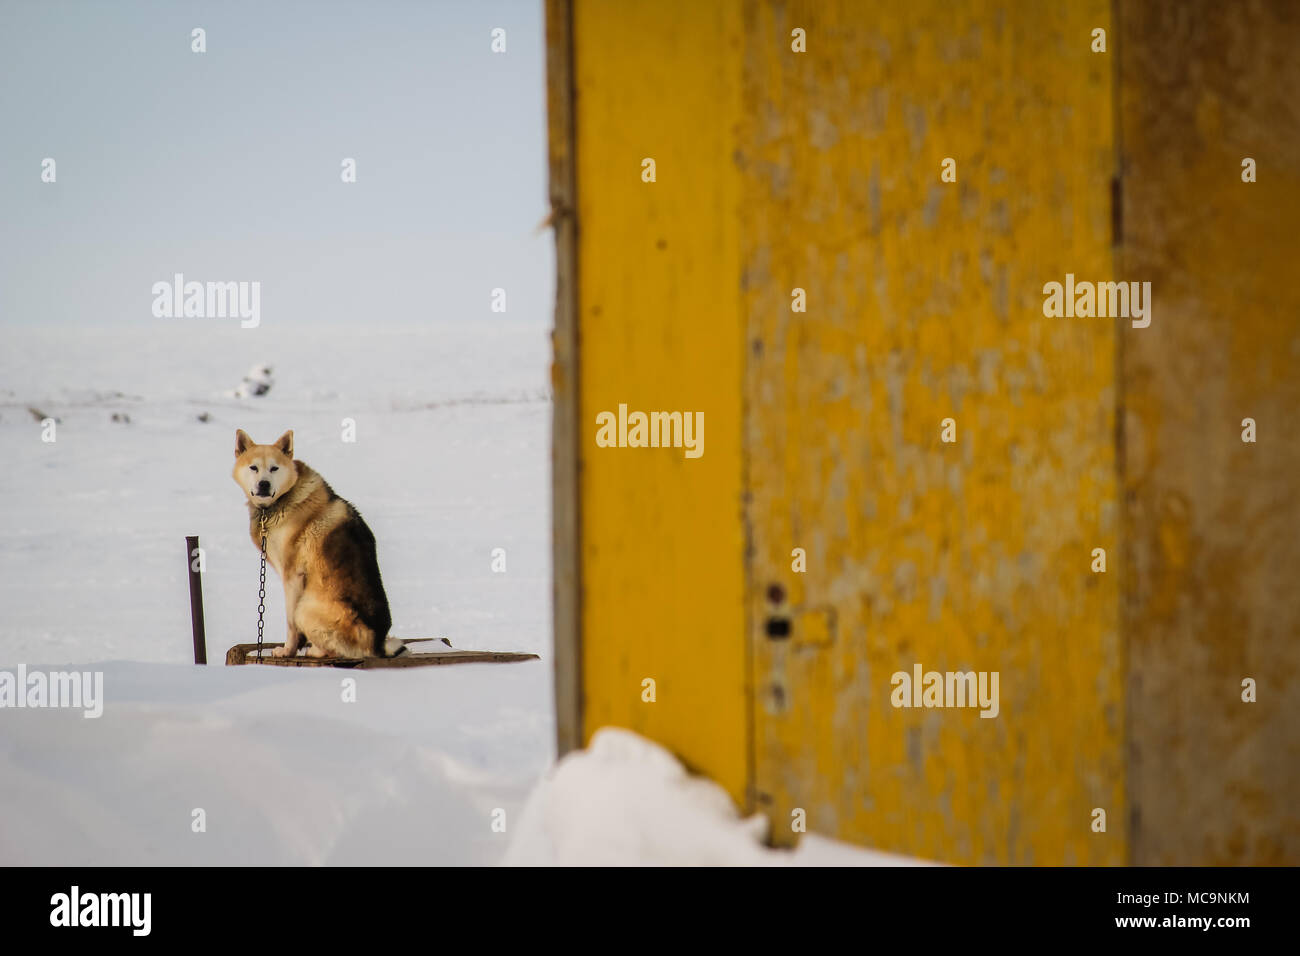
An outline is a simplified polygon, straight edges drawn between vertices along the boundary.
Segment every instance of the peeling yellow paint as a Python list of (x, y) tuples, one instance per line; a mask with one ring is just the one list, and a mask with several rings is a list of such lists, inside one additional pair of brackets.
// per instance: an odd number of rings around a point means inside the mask
[[(811, 829), (893, 850), (964, 863), (1121, 863), (1125, 853), (1118, 599), (1114, 576), (1098, 581), (1089, 573), (1090, 550), (1116, 539), (1115, 487), (1113, 322), (1044, 320), (1041, 287), (1067, 273), (1111, 275), (1108, 203), (1113, 151), (1110, 71), (1087, 48), (1090, 27), (1109, 26), (1109, 4), (914, 3), (892, 8), (840, 2), (747, 3), (745, 105), (741, 136), (747, 322), (754, 347), (746, 370), (754, 585), (749, 591), (755, 666), (757, 790), (778, 822), (803, 805)], [(928, 670), (1001, 672), (1001, 715), (990, 721), (971, 711), (894, 709), (889, 677), (919, 662)], [(768, 582), (787, 583), (797, 604), (834, 607), (837, 623), (834, 644), (812, 654), (763, 632)], [(808, 29), (809, 54), (793, 57), (782, 40), (795, 25)], [(792, 576), (785, 556), (795, 545), (808, 549), (809, 573)], [(792, 315), (784, 297), (794, 285), (808, 290), (808, 313)], [(837, 119), (835, 143), (814, 142), (822, 115)], [(1094, 806), (1108, 809), (1109, 834), (1088, 829)], [(958, 183), (940, 183), (941, 159), (957, 158)], [(941, 421), (955, 418), (957, 443), (940, 442)]]

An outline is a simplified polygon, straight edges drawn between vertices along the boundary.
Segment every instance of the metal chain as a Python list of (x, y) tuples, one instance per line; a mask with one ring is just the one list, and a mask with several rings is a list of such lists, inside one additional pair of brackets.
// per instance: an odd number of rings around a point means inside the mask
[(261, 554), (259, 578), (259, 589), (257, 655), (258, 663), (262, 661), (266, 582), (267, 542), (265, 515), (262, 515), (260, 523), (262, 535), (260, 548)]

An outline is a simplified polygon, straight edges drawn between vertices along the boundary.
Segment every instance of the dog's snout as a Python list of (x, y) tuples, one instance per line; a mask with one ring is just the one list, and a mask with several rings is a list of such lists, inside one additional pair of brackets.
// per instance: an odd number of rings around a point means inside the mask
[(258, 482), (256, 488), (257, 495), (262, 496), (269, 496), (271, 492), (271, 485), (269, 480), (262, 479)]

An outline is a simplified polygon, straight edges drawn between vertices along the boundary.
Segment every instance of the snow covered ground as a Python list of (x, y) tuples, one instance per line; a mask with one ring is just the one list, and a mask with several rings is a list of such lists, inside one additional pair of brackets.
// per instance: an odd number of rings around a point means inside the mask
[(516, 866), (904, 866), (929, 865), (924, 861), (852, 846), (805, 833), (793, 852), (765, 847), (768, 823), (761, 814), (742, 820), (726, 791), (712, 781), (689, 774), (679, 760), (661, 746), (625, 729), (611, 727), (598, 730), (585, 750), (568, 754), (543, 778), (530, 797), (517, 826), (504, 862)]
[[(412, 328), (239, 329), (235, 323), (181, 320), (129, 329), (4, 329), (0, 361), (0, 436), (11, 464), (0, 471), (0, 661), (58, 662), (104, 660), (191, 661), (184, 535), (197, 533), (206, 552), (205, 598), (210, 646), (217, 648), (254, 636), (258, 561), (249, 539), (243, 496), (231, 478), (236, 427), (265, 442), (293, 427), (297, 453), (361, 510), (375, 535), (398, 636), (447, 635), (458, 645), (541, 651), (549, 636), (549, 330), (538, 324), (485, 319)], [(273, 366), (276, 384), (265, 397), (241, 400), (222, 396), (258, 361)], [(56, 443), (46, 444), (28, 405), (59, 419)], [(507, 573), (491, 572), (491, 551), (505, 548)], [(283, 619), (279, 590), (268, 604), (268, 621)], [(356, 420), (356, 443), (341, 441), (344, 418)]]
[[(0, 865), (492, 864), (500, 860), (529, 789), (553, 758), (548, 665), (541, 663), (468, 665), (376, 672), (112, 662), (103, 665), (106, 702), (103, 717), (87, 720), (79, 710), (4, 710), (0, 717)], [(347, 675), (357, 679), (356, 703), (342, 703), (341, 683)], [(193, 832), (194, 810), (204, 811), (206, 832)], [(497, 808), (505, 811), (506, 833), (492, 829)]]
[[(259, 328), (199, 320), (109, 328), (5, 328), (0, 353), (0, 440), (9, 457), (0, 477), (0, 668), (102, 670), (104, 716), (86, 720), (78, 710), (0, 710), (0, 863), (496, 863), (528, 790), (554, 758), (550, 650), (548, 329), (543, 324), (496, 317), (409, 327)], [(456, 646), (541, 653), (541, 662), (350, 673), (311, 669), (224, 668), (224, 650), (256, 637), (257, 553), (248, 539), (242, 494), (230, 477), (237, 426), (264, 442), (293, 427), (297, 452), (360, 509), (375, 533), (396, 635), (449, 637)], [(204, 593), (210, 667), (192, 667), (184, 535), (197, 533), (206, 552)], [(261, 399), (226, 398), (252, 364), (272, 366), (275, 386)], [(267, 636), (282, 639), (283, 593), (272, 572), (267, 598)], [(56, 442), (46, 444), (30, 407), (59, 420)], [(343, 703), (341, 681), (356, 678), (357, 700)], [(205, 810), (207, 833), (192, 833), (193, 810)], [(342, 442), (344, 418), (356, 421), (356, 443)], [(495, 548), (505, 549), (506, 573), (491, 570)], [(505, 810), (506, 834), (491, 827), (497, 809)]]

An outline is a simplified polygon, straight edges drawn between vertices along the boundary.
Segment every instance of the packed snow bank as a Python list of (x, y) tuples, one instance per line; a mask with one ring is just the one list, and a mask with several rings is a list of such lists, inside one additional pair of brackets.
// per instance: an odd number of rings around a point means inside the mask
[(506, 865), (545, 866), (677, 865), (856, 866), (925, 865), (923, 861), (852, 847), (807, 833), (793, 852), (770, 849), (763, 845), (768, 823), (761, 815), (742, 820), (725, 791), (712, 781), (690, 775), (672, 753), (630, 731), (610, 727), (596, 732), (588, 749), (567, 755), (543, 778), (527, 801), (504, 861)]
[[(543, 661), (491, 665), (469, 664), (384, 671), (179, 665), (114, 662), (79, 668), (103, 671), (103, 713), (88, 720), (80, 708), (0, 709), (0, 865), (491, 865), (500, 861), (509, 840), (496, 821), (513, 819), (553, 755), (549, 666)], [(196, 830), (196, 810), (202, 810), (203, 830)], [(343, 693), (348, 679), (355, 680), (355, 693)]]

